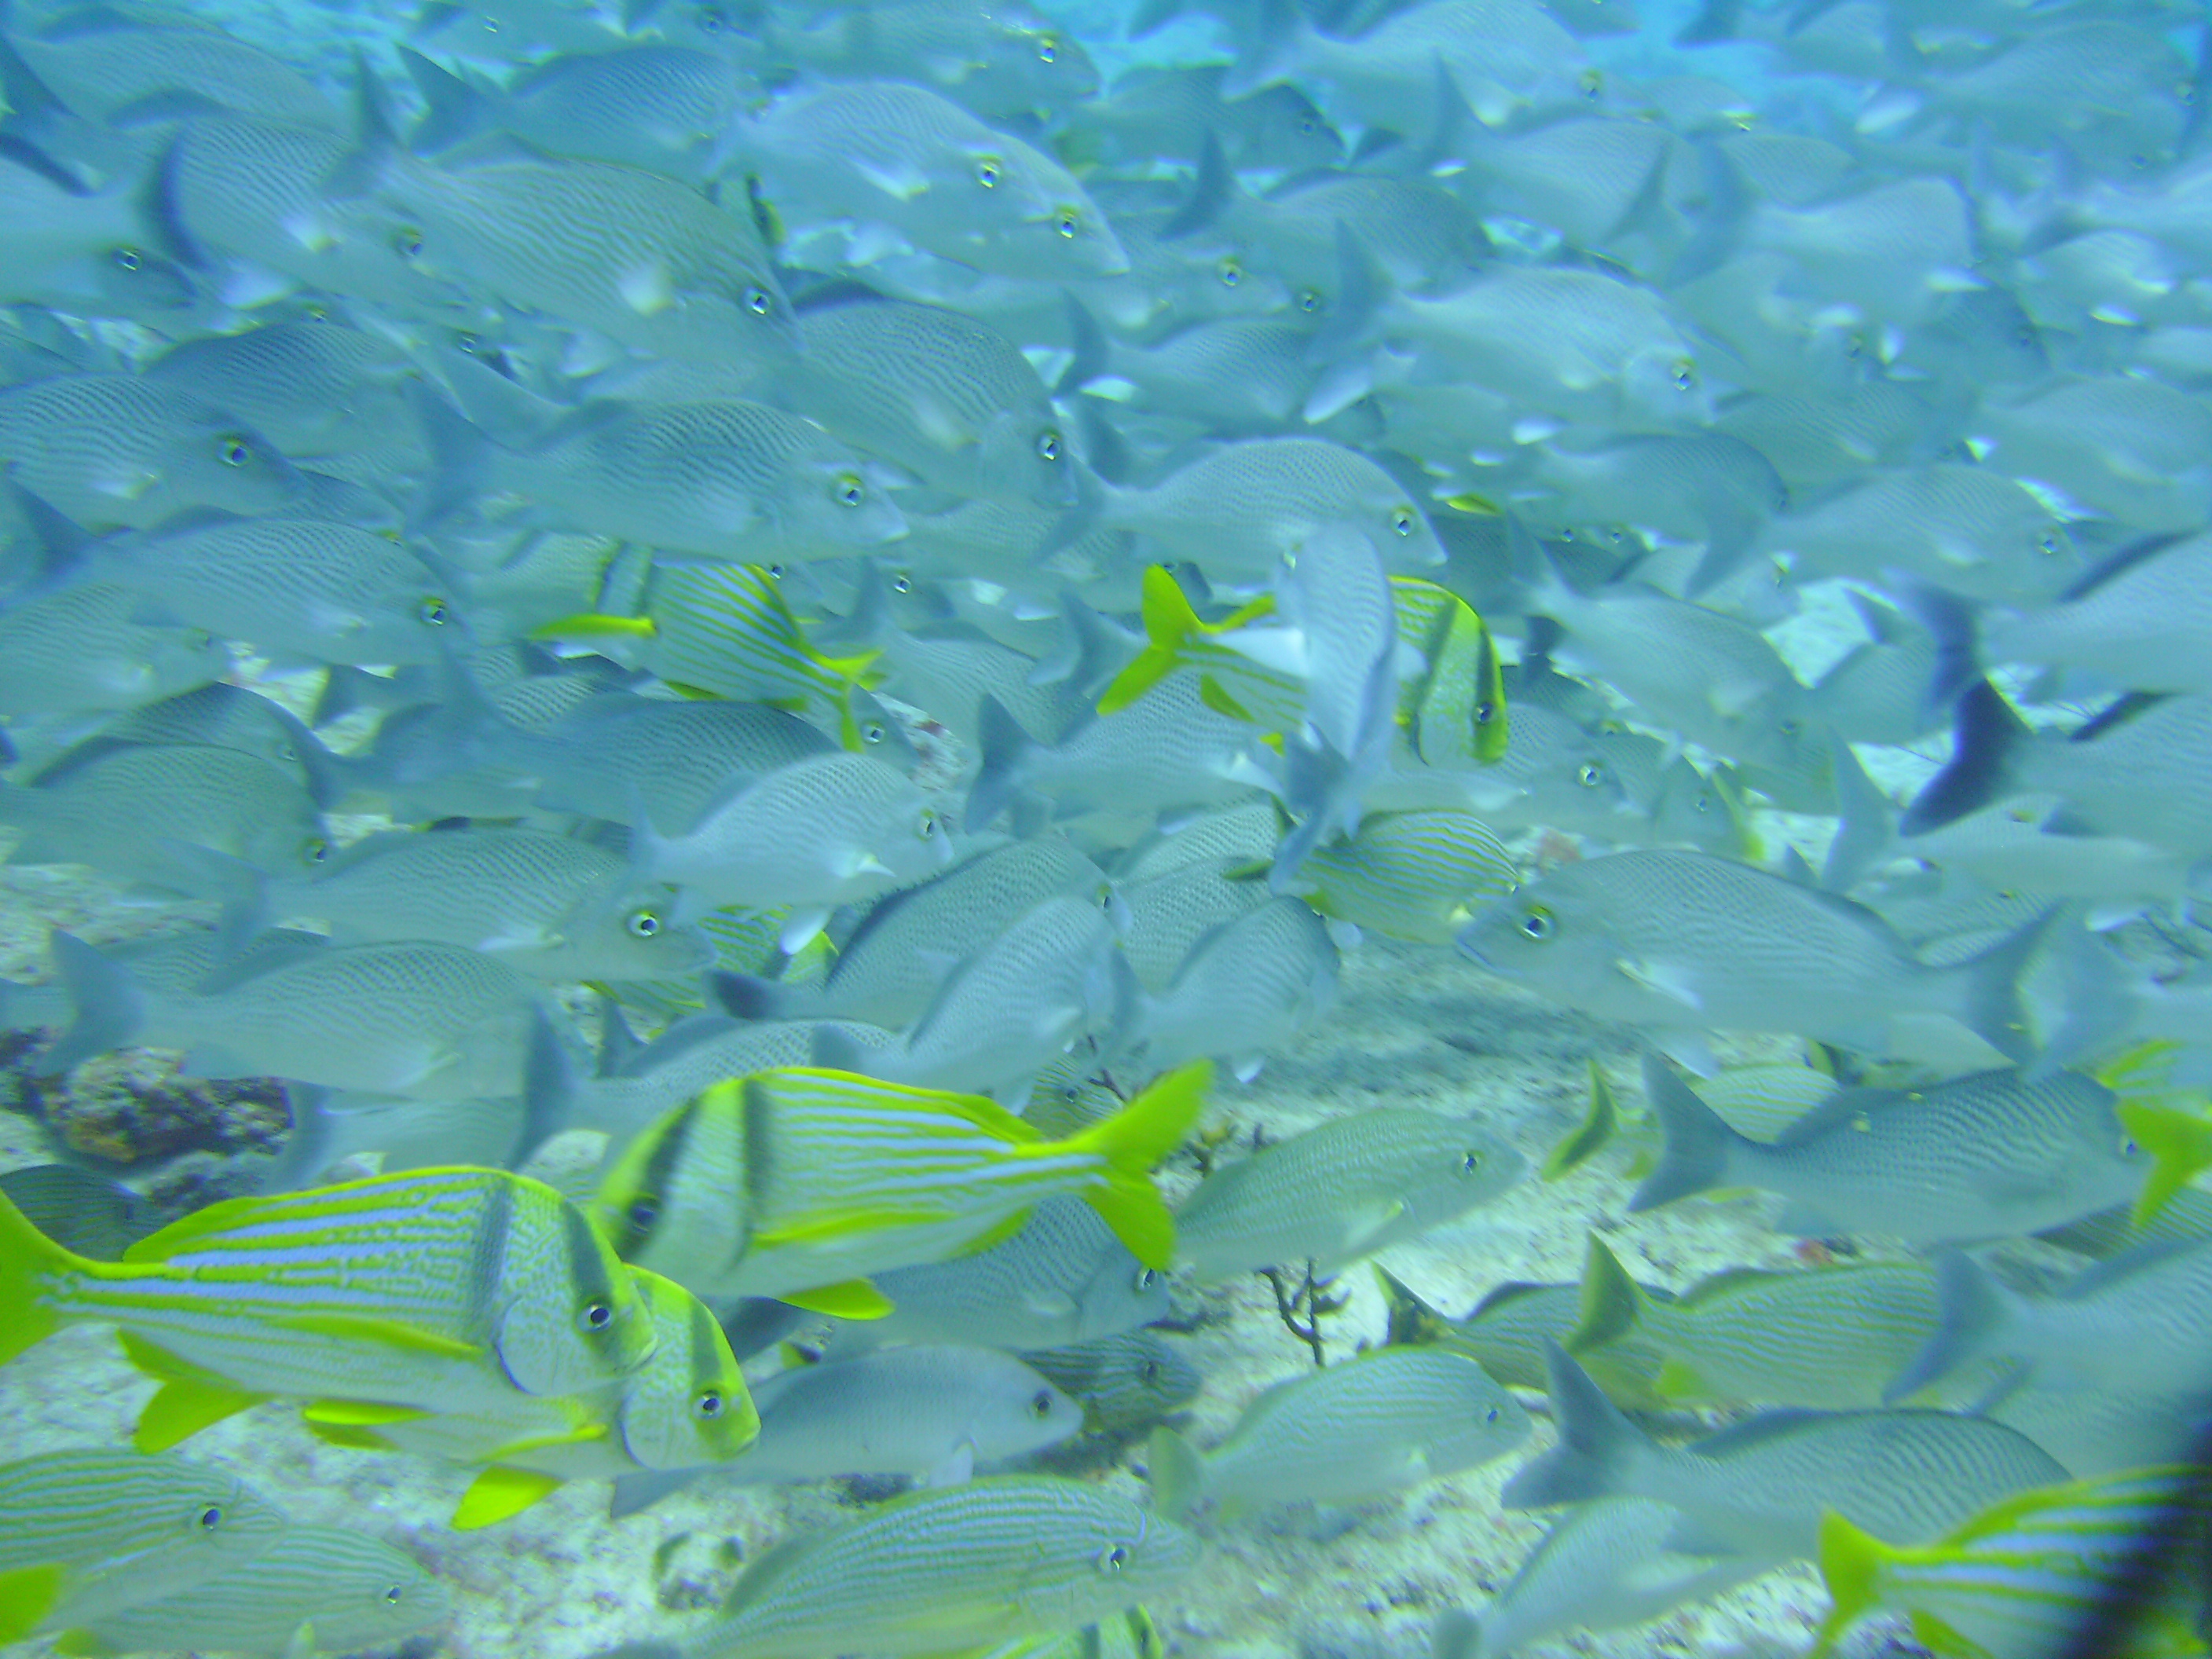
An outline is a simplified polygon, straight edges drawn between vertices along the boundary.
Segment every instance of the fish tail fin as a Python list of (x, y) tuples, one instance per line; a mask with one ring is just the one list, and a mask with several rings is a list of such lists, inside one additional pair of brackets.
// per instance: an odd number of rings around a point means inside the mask
[(1384, 1345), (1393, 1346), (1431, 1345), (1439, 1340), (1449, 1322), (1435, 1308), (1425, 1301), (1407, 1285), (1378, 1265), (1374, 1269), (1386, 1303), (1387, 1321)]
[(1902, 611), (1929, 635), (1936, 646), (1935, 662), (1922, 705), (1924, 714), (1935, 720), (1957, 705), (1960, 697), (1984, 678), (1980, 659), (1977, 609), (1972, 601), (1933, 586), (1897, 574), (1893, 591)]
[(1601, 1149), (1618, 1133), (1618, 1108), (1610, 1083), (1594, 1057), (1589, 1063), (1590, 1082), (1589, 1105), (1582, 1123), (1559, 1141), (1547, 1156), (1540, 1170), (1547, 1183), (1559, 1180)]
[(970, 832), (988, 828), (1013, 801), (1021, 788), (1022, 777), (1036, 744), (995, 696), (987, 694), (981, 702), (979, 742), (981, 764), (967, 799), (964, 823)]
[(1984, 678), (1968, 686), (1957, 701), (1953, 757), (1911, 803), (1899, 823), (1899, 833), (1910, 837), (1939, 828), (1993, 802), (2010, 788), (2023, 752), (2033, 734), (1995, 686)]
[(3, 1364), (54, 1334), (64, 1322), (42, 1298), (55, 1273), (79, 1265), (68, 1250), (38, 1229), (4, 1193), (0, 1193), (0, 1364)]
[(1357, 233), (1340, 219), (1334, 226), (1338, 290), (1334, 302), (1304, 349), (1306, 362), (1321, 369), (1301, 411), (1309, 424), (1322, 422), (1360, 400), (1373, 389), (1374, 355), (1378, 323), (1395, 291), (1390, 275)]
[(1818, 1532), (1817, 1563), (1832, 1599), (1832, 1607), (1819, 1628), (1808, 1659), (1822, 1659), (1844, 1632), (1878, 1604), (1882, 1565), (1898, 1552), (1831, 1510), (1824, 1512)]
[(1154, 1511), (1172, 1522), (1184, 1518), (1203, 1497), (1206, 1482), (1205, 1462), (1184, 1437), (1166, 1424), (1156, 1426), (1148, 1446), (1148, 1466)]
[(617, 1476), (613, 1480), (608, 1515), (614, 1521), (646, 1510), (662, 1498), (695, 1482), (704, 1471), (694, 1468), (670, 1470), (644, 1470)]
[(1164, 240), (1179, 240), (1214, 224), (1227, 209), (1237, 188), (1218, 134), (1209, 128), (1203, 142), (1189, 196), (1157, 234)]
[(1588, 1237), (1584, 1273), (1582, 1281), (1577, 1323), (1562, 1342), (1566, 1352), (1577, 1356), (1618, 1340), (1638, 1325), (1644, 1303), (1644, 1292), (1594, 1231)]
[(1429, 1659), (1481, 1659), (1483, 1639), (1480, 1622), (1474, 1615), (1461, 1608), (1450, 1608), (1439, 1614), (1431, 1630)]
[(2066, 906), (2053, 906), (2020, 927), (1999, 944), (1959, 968), (1963, 1001), (1959, 1018), (1971, 1030), (2014, 1063), (2026, 1063), (2034, 1058), (2034, 1048), (2020, 992), (2020, 981), (2052, 925)]
[(1504, 1508), (1518, 1510), (1546, 1508), (1633, 1492), (1637, 1466), (1651, 1449), (1650, 1441), (1619, 1411), (1587, 1373), (1556, 1341), (1546, 1339), (1548, 1394), (1560, 1437), (1554, 1449), (1531, 1462), (1508, 1482), (1501, 1497)]
[(1646, 1055), (1643, 1069), (1648, 1099), (1661, 1121), (1665, 1143), (1659, 1164), (1632, 1194), (1628, 1207), (1632, 1213), (1652, 1209), (1725, 1183), (1734, 1147), (1743, 1139), (1658, 1058)]
[(586, 1092), (574, 1054), (546, 1007), (533, 1007), (524, 1054), (522, 1078), (522, 1121), (515, 1146), (519, 1162), (555, 1134), (576, 1125), (577, 1111)]
[(1080, 392), (1085, 385), (1108, 373), (1110, 349), (1106, 335), (1092, 313), (1073, 293), (1063, 291), (1064, 306), (1073, 347), (1070, 362), (1054, 386), (1054, 397), (1070, 397)]
[(325, 193), (336, 200), (365, 197), (378, 188), (403, 153), (386, 91), (363, 50), (356, 47), (353, 65), (355, 149), (332, 169), (321, 182)]
[(284, 1086), (290, 1126), (280, 1154), (261, 1175), (255, 1191), (271, 1194), (294, 1192), (314, 1184), (317, 1178), (342, 1156), (339, 1129), (329, 1103), (331, 1090), (289, 1082)]
[(488, 98), (470, 83), (404, 45), (397, 48), (401, 63), (425, 101), (425, 112), (410, 136), (410, 147), (417, 155), (436, 155), (491, 128), (494, 112)]
[(817, 988), (725, 969), (710, 969), (707, 975), (707, 989), (732, 1018), (748, 1022), (775, 1021), (824, 1017), (828, 1009)]
[(1140, 1262), (1160, 1270), (1171, 1266), (1174, 1249), (1174, 1223), (1150, 1177), (1150, 1170), (1185, 1139), (1202, 1110), (1212, 1079), (1211, 1064), (1198, 1060), (1155, 1080), (1117, 1114), (1069, 1139), (1065, 1146), (1101, 1156), (1107, 1164), (1107, 1180), (1086, 1192), (1086, 1200)]
[(1846, 892), (1887, 851), (1893, 839), (1892, 804), (1869, 776), (1855, 751), (1841, 734), (1832, 730), (1827, 732), (1838, 829), (1820, 872), (1820, 884), (1825, 891)]
[(1137, 656), (1112, 679), (1096, 705), (1100, 714), (1109, 714), (1128, 706), (1171, 673), (1182, 662), (1181, 648), (1186, 641), (1203, 631), (1204, 625), (1175, 577), (1164, 566), (1147, 566), (1141, 579), (1141, 613), (1146, 642)]
[(1109, 621), (1070, 587), (1062, 591), (1060, 607), (1066, 637), (1064, 645), (1040, 661), (1029, 677), (1033, 685), (1066, 684), (1085, 696), (1113, 680), (1129, 658), (1131, 642), (1125, 630)]
[(52, 1073), (66, 1071), (88, 1059), (127, 1043), (144, 1024), (146, 995), (121, 967), (76, 937), (58, 930), (52, 934), (52, 947), (57, 971), (75, 1016), (72, 1024), (40, 1062)]
[(493, 453), (493, 441), (443, 395), (419, 380), (409, 384), (407, 393), (427, 446), (434, 459), (432, 475), (422, 486), (410, 519), (411, 529), (432, 528), (453, 517), (478, 495)]
[(1954, 1247), (1941, 1249), (1934, 1255), (1938, 1310), (1936, 1329), (1882, 1393), (1885, 1407), (1905, 1399), (1989, 1351), (2009, 1320), (2011, 1310), (2007, 1294), (1984, 1268), (1962, 1250)]
[(1309, 32), (1297, 7), (1287, 0), (1262, 0), (1255, 41), (1237, 54), (1237, 62), (1224, 73), (1218, 94), (1225, 101), (1235, 101), (1285, 80)]

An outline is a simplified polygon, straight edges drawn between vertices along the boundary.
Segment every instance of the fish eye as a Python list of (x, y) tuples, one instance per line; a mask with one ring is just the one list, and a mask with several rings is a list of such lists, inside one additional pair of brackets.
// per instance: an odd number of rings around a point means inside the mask
[(410, 258), (419, 256), (422, 250), (424, 240), (422, 233), (419, 228), (410, 226), (403, 226), (393, 234), (392, 245), (395, 251), (404, 257)]
[(613, 1310), (608, 1304), (602, 1302), (593, 1302), (586, 1305), (581, 1313), (581, 1325), (588, 1331), (598, 1332), (606, 1330), (612, 1322)]
[(1098, 1562), (1102, 1570), (1110, 1573), (1118, 1573), (1125, 1567), (1130, 1558), (1130, 1552), (1126, 1546), (1116, 1544), (1102, 1553)]
[(1097, 901), (1101, 908), (1109, 910), (1113, 908), (1115, 895), (1110, 884), (1101, 888)]
[(1414, 513), (1410, 507), (1400, 507), (1394, 510), (1391, 516), (1392, 528), (1396, 534), (1401, 537), (1411, 536), (1416, 523)]
[(142, 264), (142, 255), (135, 248), (123, 247), (116, 250), (113, 254), (113, 263), (123, 270), (134, 272), (139, 270)]
[(746, 307), (757, 316), (766, 317), (772, 309), (772, 298), (765, 289), (756, 285), (746, 289), (744, 299)]
[(1301, 135), (1310, 137), (1315, 135), (1318, 130), (1318, 123), (1315, 118), (1310, 115), (1301, 118), (1298, 124), (1298, 130)]
[(1224, 286), (1233, 288), (1240, 284), (1244, 276), (1244, 271), (1240, 261), (1232, 257), (1225, 257), (1217, 265), (1217, 276)]
[(1056, 37), (1048, 34), (1040, 38), (1037, 46), (1037, 55), (1041, 61), (1048, 64), (1056, 62), (1059, 52), (1059, 44)]
[(766, 573), (772, 580), (781, 580), (785, 574), (785, 568), (781, 563), (765, 566)]
[(1148, 1384), (1158, 1382), (1161, 1368), (1158, 1361), (1147, 1359), (1140, 1368), (1140, 1376), (1142, 1381)]
[(1036, 452), (1040, 458), (1048, 462), (1055, 462), (1061, 457), (1061, 436), (1055, 431), (1048, 429), (1040, 434), (1036, 442)]
[(1486, 700), (1476, 703), (1474, 713), (1475, 723), (1480, 726), (1486, 726), (1493, 722), (1497, 715), (1497, 709), (1494, 704)]
[(872, 744), (877, 744), (884, 741), (887, 734), (886, 729), (882, 723), (872, 721), (862, 728), (861, 732), (864, 742)]
[(1585, 763), (1578, 770), (1577, 775), (1578, 782), (1584, 787), (1595, 787), (1602, 782), (1604, 778), (1603, 769), (1594, 763)]
[(252, 448), (243, 438), (234, 434), (224, 436), (218, 440), (216, 452), (218, 459), (226, 465), (238, 467), (244, 465), (252, 455)]
[(2046, 533), (2039, 540), (2039, 550), (2045, 555), (2055, 556), (2059, 550), (2059, 540), (2056, 534)]
[(1544, 907), (1539, 906), (1531, 908), (1523, 915), (1519, 929), (1532, 940), (1541, 941), (1551, 938), (1557, 928), (1553, 913)]
[(1135, 1288), (1140, 1291), (1147, 1291), (1157, 1284), (1159, 1277), (1158, 1271), (1148, 1267), (1140, 1267), (1135, 1280)]
[(223, 1517), (221, 1507), (210, 1506), (202, 1511), (198, 1517), (198, 1524), (204, 1532), (214, 1532), (220, 1528)]
[(720, 33), (726, 26), (726, 17), (718, 7), (703, 7), (697, 14), (697, 25), (702, 33), (712, 34)]
[(1471, 1151), (1464, 1155), (1462, 1165), (1462, 1172), (1471, 1174), (1479, 1173), (1483, 1164), (1484, 1160), (1481, 1152), (1475, 1151)]
[(321, 837), (311, 837), (301, 844), (301, 855), (304, 861), (320, 864), (328, 859), (330, 852), (329, 843)]
[(695, 1401), (695, 1412), (700, 1418), (710, 1420), (720, 1417), (725, 1405), (724, 1395), (718, 1389), (709, 1389), (702, 1392)]
[(1595, 99), (1599, 95), (1602, 84), (1602, 76), (1596, 69), (1584, 70), (1578, 80), (1585, 96)]
[(926, 809), (921, 815), (916, 825), (916, 834), (919, 838), (926, 841), (933, 837), (937, 832), (938, 823), (935, 812)]
[(832, 492), (836, 500), (848, 507), (857, 507), (865, 501), (866, 490), (861, 480), (856, 475), (843, 472), (835, 480)]
[(657, 914), (649, 909), (641, 909), (632, 913), (625, 921), (626, 930), (634, 937), (642, 939), (648, 939), (656, 936), (661, 931), (662, 922)]
[(464, 331), (455, 337), (454, 343), (458, 349), (466, 355), (475, 355), (481, 343), (478, 337), (473, 333)]
[(913, 584), (910, 575), (903, 572), (899, 572), (892, 577), (890, 585), (895, 592), (902, 594), (911, 592)]
[(1485, 1419), (1486, 1423), (1494, 1423), (1498, 1421), (1500, 1414), (1498, 1409), (1494, 1407), (1488, 1409), (1486, 1413)]
[(1001, 176), (1003, 163), (996, 157), (984, 157), (978, 161), (975, 176), (979, 185), (987, 190), (995, 188)]
[(1073, 239), (1077, 235), (1080, 227), (1080, 216), (1073, 209), (1062, 209), (1056, 218), (1056, 228), (1060, 234), (1064, 238)]
[(2141, 1150), (2136, 1141), (2129, 1136), (2123, 1135), (2118, 1141), (2118, 1149), (2120, 1156), (2124, 1158), (2132, 1158), (2137, 1155)]
[(1679, 390), (1686, 392), (1695, 385), (1697, 377), (1694, 364), (1687, 360), (1680, 360), (1675, 366), (1674, 382)]
[(1052, 1415), (1054, 1403), (1052, 1395), (1048, 1390), (1040, 1390), (1033, 1397), (1030, 1403), (1032, 1414), (1042, 1420)]
[(1297, 297), (1297, 304), (1301, 312), (1310, 314), (1318, 313), (1322, 309), (1322, 297), (1317, 289), (1307, 289), (1300, 291)]
[(388, 1605), (398, 1606), (403, 1599), (403, 1588), (398, 1585), (387, 1586), (382, 1594), (382, 1600)]
[(423, 599), (418, 608), (418, 618), (428, 625), (442, 625), (448, 620), (450, 614), (447, 602), (441, 597), (432, 596)]
[(641, 1196), (633, 1200), (625, 1213), (626, 1221), (633, 1230), (641, 1232), (650, 1230), (657, 1220), (659, 1210), (659, 1200), (647, 1196)]

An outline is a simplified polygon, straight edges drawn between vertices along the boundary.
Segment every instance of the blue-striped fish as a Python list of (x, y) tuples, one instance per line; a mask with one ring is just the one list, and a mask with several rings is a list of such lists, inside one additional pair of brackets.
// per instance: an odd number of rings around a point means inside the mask
[(249, 1563), (168, 1595), (141, 1601), (111, 1615), (70, 1622), (59, 1649), (72, 1655), (101, 1656), (186, 1650), (276, 1656), (295, 1659), (313, 1653), (347, 1653), (387, 1645), (448, 1619), (452, 1602), (443, 1585), (417, 1561), (389, 1545), (344, 1528), (296, 1527)]
[[(1984, 1510), (1933, 1544), (1889, 1545), (1831, 1510), (1820, 1524), (1819, 1563), (1834, 1603), (1812, 1651), (1820, 1659), (1852, 1625), (1877, 1607), (1905, 1612), (1921, 1641), (1936, 1652), (1973, 1659), (2037, 1659), (2070, 1650), (2068, 1641), (2101, 1601), (2131, 1593), (2130, 1568), (2138, 1553), (2202, 1520), (2201, 1471), (2178, 1467), (2133, 1471), (2014, 1494)], [(2203, 1653), (2206, 1645), (2179, 1607), (2158, 1607), (2114, 1659)]]
[(1052, 1141), (983, 1097), (906, 1087), (840, 1072), (785, 1067), (716, 1084), (632, 1143), (601, 1188), (596, 1213), (622, 1254), (708, 1297), (772, 1296), (848, 1316), (885, 1312), (888, 1304), (865, 1279), (875, 1272), (939, 1260), (1011, 1233), (1039, 1200), (1060, 1192), (1082, 1195), (1142, 1261), (1164, 1267), (1173, 1251), (1173, 1224), (1147, 1173), (1186, 1133), (1203, 1103), (1210, 1072), (1202, 1063), (1169, 1074), (1114, 1117), (1068, 1139)]
[(519, 1512), (570, 1479), (617, 1479), (641, 1472), (690, 1469), (729, 1462), (750, 1447), (759, 1430), (758, 1415), (721, 1328), (702, 1303), (671, 1281), (637, 1267), (629, 1270), (650, 1317), (656, 1345), (649, 1358), (617, 1384), (586, 1394), (557, 1398), (519, 1395), (498, 1410), (452, 1413), (412, 1410), (350, 1401), (313, 1401), (301, 1413), (310, 1429), (337, 1444), (392, 1449), (483, 1468), (460, 1502), (451, 1524), (462, 1531), (488, 1526)]
[(1252, 1401), (1223, 1443), (1200, 1456), (1171, 1428), (1155, 1431), (1151, 1461), (1158, 1508), (1176, 1519), (1208, 1498), (1227, 1516), (1253, 1505), (1303, 1500), (1340, 1503), (1361, 1499), (1475, 1467), (1510, 1452), (1528, 1437), (1530, 1421), (1522, 1407), (1473, 1359), (1440, 1347), (1388, 1347), (1275, 1384)]
[(173, 1455), (149, 1456), (126, 1450), (89, 1448), (46, 1453), (0, 1466), (0, 1642), (13, 1642), (38, 1628), (64, 1628), (115, 1613), (135, 1601), (172, 1595), (249, 1563), (272, 1547), (289, 1525), (283, 1514), (234, 1477)]
[(1070, 1630), (1115, 1617), (1141, 1601), (1172, 1589), (1198, 1565), (1198, 1542), (1187, 1532), (1101, 1486), (1058, 1479), (1009, 1477), (917, 1493), (826, 1530), (790, 1539), (756, 1562), (735, 1586), (716, 1623), (684, 1650), (693, 1659), (824, 1659), (856, 1651), (884, 1656), (936, 1654)]
[(137, 1242), (114, 1264), (75, 1256), (33, 1230), (9, 1202), (0, 1201), (0, 1357), (10, 1358), (70, 1322), (113, 1322), (135, 1362), (164, 1384), (137, 1425), (141, 1449), (159, 1449), (270, 1395), (362, 1399), (434, 1410), (502, 1406), (516, 1392), (563, 1395), (614, 1382), (651, 1355), (655, 1333), (633, 1281), (582, 1212), (544, 1184), (496, 1170), (428, 1169), (287, 1194), (226, 1200)]

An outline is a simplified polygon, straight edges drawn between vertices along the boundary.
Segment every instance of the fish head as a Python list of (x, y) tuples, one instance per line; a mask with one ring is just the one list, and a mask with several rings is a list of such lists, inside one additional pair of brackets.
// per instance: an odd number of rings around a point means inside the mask
[(1600, 893), (1585, 891), (1577, 869), (1571, 866), (1528, 884), (1479, 912), (1456, 938), (1459, 951), (1485, 968), (1504, 977), (1573, 1000), (1573, 988), (1606, 984), (1624, 953)]
[(907, 532), (906, 520), (890, 495), (899, 475), (878, 463), (824, 457), (803, 461), (791, 469), (782, 480), (777, 519), (781, 533), (793, 548), (834, 548), (856, 551), (872, 549), (902, 538)]
[(1158, 1421), (1197, 1396), (1204, 1380), (1195, 1365), (1177, 1348), (1147, 1331), (1138, 1331), (1120, 1340), (1101, 1346), (1098, 1364), (1082, 1389), (1087, 1413), (1102, 1429), (1124, 1428)]
[(1072, 508), (1078, 501), (1078, 481), (1073, 451), (1059, 422), (1048, 410), (1009, 410), (993, 421), (982, 435), (976, 458), (976, 486), (979, 494), (1056, 510)]
[(744, 1090), (736, 1082), (719, 1085), (669, 1110), (636, 1135), (616, 1158), (592, 1205), (592, 1220), (622, 1259), (690, 1285), (708, 1285), (743, 1256), (750, 1237), (745, 1190)]
[(1407, 1212), (1441, 1223), (1498, 1198), (1517, 1183), (1527, 1171), (1527, 1160), (1514, 1146), (1476, 1122), (1449, 1124), (1460, 1133), (1436, 1138), (1406, 1183), (1402, 1195)]
[(1172, 1310), (1167, 1273), (1141, 1263), (1116, 1241), (1103, 1255), (1094, 1273), (1078, 1291), (1075, 1327), (1070, 1340), (1085, 1340), (1138, 1328), (1168, 1316)]
[[(331, 1544), (344, 1540), (346, 1559), (329, 1569), (337, 1579), (330, 1599), (318, 1606), (311, 1626), (316, 1647), (348, 1652), (397, 1644), (416, 1632), (443, 1624), (452, 1616), (452, 1596), (436, 1576), (401, 1552), (353, 1534), (333, 1534)], [(298, 1528), (293, 1535), (295, 1542), (302, 1533), (317, 1533), (322, 1529)]]
[(868, 691), (854, 686), (848, 694), (848, 710), (851, 718), (851, 737), (859, 745), (856, 752), (872, 756), (900, 771), (910, 774), (921, 760), (903, 722), (890, 714), (879, 699)]
[(659, 1342), (651, 1358), (625, 1382), (617, 1422), (625, 1451), (641, 1468), (663, 1470), (694, 1468), (727, 1462), (745, 1449), (758, 1436), (758, 1417), (726, 1336), (709, 1310), (695, 1297), (673, 1282), (641, 1269), (630, 1270), (651, 1312)]
[(514, 1198), (499, 1282), (508, 1299), (495, 1325), (494, 1344), (509, 1380), (526, 1393), (544, 1395), (573, 1395), (614, 1382), (635, 1370), (651, 1356), (658, 1341), (649, 1311), (634, 1279), (583, 1211), (550, 1190), (507, 1177), (523, 1189)]
[(996, 1462), (1038, 1451), (1071, 1438), (1085, 1426), (1083, 1405), (1034, 1370), (1008, 1356), (976, 1354), (983, 1375), (977, 1376), (976, 1409), (969, 1431), (978, 1462)]
[[(919, 882), (951, 862), (956, 855), (950, 830), (940, 809), (918, 789), (908, 789), (852, 818), (848, 860), (851, 867), (844, 873), (856, 877), (864, 874), (878, 878), (871, 891), (905, 886)], [(833, 844), (831, 836), (823, 837), (824, 845)]]
[(629, 894), (618, 902), (593, 902), (582, 907), (556, 929), (561, 941), (556, 950), (564, 964), (563, 972), (579, 979), (663, 980), (682, 978), (711, 965), (716, 957), (712, 944), (696, 930), (677, 925), (669, 896)]
[(975, 246), (974, 263), (999, 275), (1034, 281), (1074, 281), (1126, 275), (1131, 269), (1129, 258), (1104, 214), (1073, 179), (1041, 155), (1020, 154), (1011, 143), (1000, 149), (976, 153), (969, 157), (973, 180), (988, 192), (988, 204), (995, 210), (963, 231), (960, 240)]
[(160, 498), (177, 507), (212, 507), (247, 518), (272, 514), (299, 497), (307, 487), (302, 477), (275, 445), (249, 425), (211, 407), (202, 406), (177, 416), (171, 430), (158, 437), (162, 454)]
[(1708, 426), (1715, 416), (1711, 391), (1697, 352), (1691, 343), (1678, 337), (1660, 337), (1643, 345), (1630, 356), (1621, 368), (1620, 392), (1625, 415), (1671, 430)]

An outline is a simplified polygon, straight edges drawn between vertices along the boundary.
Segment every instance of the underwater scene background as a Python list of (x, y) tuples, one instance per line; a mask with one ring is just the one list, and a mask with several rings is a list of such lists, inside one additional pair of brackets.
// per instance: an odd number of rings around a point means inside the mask
[(0, 2), (0, 1650), (15, 1654), (1475, 1658), (1506, 1654), (2188, 1656), (2212, 1638), (2212, 167), (2199, 0), (879, 0)]

